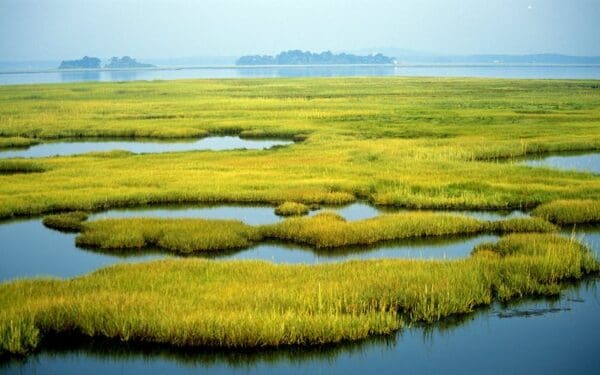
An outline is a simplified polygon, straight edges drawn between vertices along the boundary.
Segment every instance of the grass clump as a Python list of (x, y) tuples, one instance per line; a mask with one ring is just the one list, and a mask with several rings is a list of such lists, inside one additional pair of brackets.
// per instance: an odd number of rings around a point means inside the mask
[(473, 218), (430, 213), (408, 213), (384, 215), (374, 218), (360, 221), (348, 222), (341, 217), (334, 213), (324, 212), (309, 218), (291, 218), (279, 223), (262, 227), (264, 237), (280, 239), (313, 246), (317, 248), (339, 247), (357, 245), (367, 245), (382, 241), (413, 237), (437, 236), (446, 235), (476, 233), (484, 230), (485, 224)]
[[(496, 298), (502, 301), (521, 296), (557, 294), (560, 290), (560, 282), (578, 278), (600, 269), (598, 263), (586, 249), (576, 242), (552, 234), (512, 234), (465, 260), (455, 261), (394, 260), (358, 261), (313, 266), (299, 265), (279, 265), (256, 261), (217, 262), (194, 258), (118, 265), (102, 269), (87, 276), (69, 280), (25, 280), (0, 284), (0, 331), (2, 335), (2, 352), (24, 352), (47, 333), (62, 334), (76, 333), (84, 336), (109, 338), (129, 342), (161, 343), (176, 346), (203, 346), (249, 348), (285, 345), (311, 345), (363, 339), (370, 335), (390, 333), (403, 326), (403, 322), (434, 322), (450, 315), (472, 312), (477, 306), (489, 304)], [(14, 322), (20, 320), (25, 323), (15, 328)], [(481, 256), (485, 253), (499, 253), (495, 256)]]
[(44, 172), (46, 169), (40, 164), (32, 161), (26, 160), (0, 160), (0, 175), (6, 175), (26, 173), (37, 173)]
[(248, 247), (260, 238), (258, 230), (239, 221), (229, 220), (178, 219), (131, 218), (133, 219), (105, 219), (85, 223), (81, 234), (75, 239), (78, 246), (103, 249), (127, 249), (156, 248), (183, 254), (199, 251), (213, 251)]
[(310, 211), (310, 207), (304, 204), (295, 202), (284, 202), (275, 208), (275, 214), (281, 216), (299, 216), (306, 215)]
[(83, 226), (83, 222), (88, 218), (89, 214), (85, 212), (77, 211), (72, 212), (50, 215), (45, 217), (42, 221), (44, 226), (53, 229), (66, 232), (78, 232), (82, 230)]
[(535, 209), (533, 210), (532, 215), (541, 217), (551, 222), (564, 225), (565, 224), (569, 224), (600, 223), (600, 200), (595, 200), (589, 199), (587, 200), (560, 200), (540, 205)]

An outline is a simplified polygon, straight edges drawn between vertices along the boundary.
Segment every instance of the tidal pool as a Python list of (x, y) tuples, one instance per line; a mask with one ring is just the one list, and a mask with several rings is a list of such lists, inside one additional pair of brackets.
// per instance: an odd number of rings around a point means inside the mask
[(584, 153), (586, 154), (563, 155), (542, 156), (528, 159), (523, 161), (522, 163), (529, 166), (538, 167), (544, 167), (575, 171), (588, 172), (596, 174), (600, 174), (600, 153)]
[(600, 357), (597, 352), (600, 345), (600, 280), (588, 279), (569, 287), (558, 299), (529, 299), (506, 305), (497, 303), (467, 315), (445, 320), (438, 324), (407, 328), (387, 337), (377, 337), (356, 343), (310, 348), (289, 348), (249, 351), (197, 349), (181, 350), (158, 346), (141, 346), (101, 340), (83, 341), (58, 339), (47, 342), (40, 351), (28, 357), (0, 359), (0, 372), (29, 374), (34, 373), (63, 374), (69, 373), (104, 374), (112, 373), (177, 374), (201, 373), (206, 374), (363, 374), (367, 373), (388, 374), (439, 373), (448, 374), (551, 374), (555, 373), (592, 374), (600, 372)]
[(273, 147), (290, 145), (294, 142), (288, 140), (260, 139), (245, 139), (235, 136), (216, 136), (203, 138), (195, 141), (161, 141), (137, 140), (133, 141), (119, 140), (108, 141), (104, 140), (41, 143), (24, 149), (0, 151), (0, 158), (35, 158), (55, 156), (63, 156), (81, 154), (92, 152), (104, 152), (116, 150), (122, 150), (134, 153), (153, 153), (174, 152), (198, 150), (209, 150), (216, 151), (240, 149), (268, 149)]

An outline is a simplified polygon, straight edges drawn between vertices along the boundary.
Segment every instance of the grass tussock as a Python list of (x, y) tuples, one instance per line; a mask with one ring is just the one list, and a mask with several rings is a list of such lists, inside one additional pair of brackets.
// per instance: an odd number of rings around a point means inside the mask
[(562, 281), (574, 279), (599, 270), (599, 264), (590, 251), (578, 243), (553, 234), (510, 234), (495, 244), (480, 246), (469, 259), (455, 261), (392, 260), (356, 261), (315, 266), (279, 265), (258, 261), (218, 262), (196, 259), (183, 259), (113, 266), (73, 280), (42, 280), (16, 281), (0, 285), (0, 352), (24, 352), (33, 348), (45, 333), (77, 333), (85, 336), (109, 338), (129, 342), (161, 343), (177, 346), (204, 346), (250, 348), (285, 345), (311, 345), (363, 339), (370, 335), (389, 333), (403, 326), (403, 322), (434, 322), (450, 315), (472, 312), (477, 306), (489, 304), (496, 298), (503, 301), (521, 296), (557, 294)]
[(213, 251), (248, 247), (260, 238), (258, 230), (239, 221), (229, 220), (179, 219), (166, 219), (134, 218), (132, 219), (106, 219), (89, 222), (84, 224), (82, 232), (76, 239), (77, 246), (104, 249), (135, 249), (148, 248), (161, 249), (184, 254), (200, 251)]
[(555, 223), (563, 225), (568, 224), (600, 223), (600, 200), (594, 200), (588, 199), (586, 200), (561, 200), (555, 201), (538, 206), (532, 213), (534, 215)]
[(83, 222), (88, 219), (89, 214), (85, 212), (76, 211), (72, 212), (50, 215), (45, 217), (42, 221), (43, 225), (49, 228), (61, 231), (68, 232), (80, 232), (83, 228)]
[(295, 202), (284, 202), (275, 208), (275, 214), (281, 216), (299, 216), (306, 215), (310, 211), (310, 207), (304, 204)]
[(0, 175), (22, 174), (25, 173), (37, 173), (44, 172), (46, 169), (42, 164), (28, 160), (0, 160)]

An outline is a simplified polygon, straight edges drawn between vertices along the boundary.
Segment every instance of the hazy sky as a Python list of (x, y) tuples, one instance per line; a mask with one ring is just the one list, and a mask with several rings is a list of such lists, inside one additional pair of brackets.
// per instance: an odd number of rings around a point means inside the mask
[(577, 55), (600, 55), (600, 0), (303, 0), (168, 0), (161, 1), (149, 0), (0, 0), (0, 60), (77, 58), (86, 55), (102, 57), (126, 55), (141, 57), (238, 56), (243, 54), (274, 53), (289, 49), (348, 51), (379, 47), (392, 47), (428, 51), (443, 54), (509, 53), (518, 54), (552, 52)]

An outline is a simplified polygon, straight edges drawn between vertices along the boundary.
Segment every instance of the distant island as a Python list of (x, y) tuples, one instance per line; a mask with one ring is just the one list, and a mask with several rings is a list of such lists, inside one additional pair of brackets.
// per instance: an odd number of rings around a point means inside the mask
[(124, 56), (120, 58), (116, 57), (112, 57), (109, 63), (104, 67), (109, 69), (118, 68), (150, 68), (155, 67), (155, 65), (137, 62), (135, 59), (128, 56)]
[(299, 50), (291, 50), (282, 52), (275, 56), (265, 55), (249, 55), (240, 57), (236, 62), (236, 65), (321, 65), (354, 64), (394, 64), (397, 60), (379, 53), (363, 56), (349, 54), (343, 53), (339, 54), (335, 54), (329, 51), (318, 53), (306, 52)]
[[(97, 69), (101, 68), (101, 60), (96, 57), (91, 57), (85, 56), (81, 59), (77, 60), (68, 60), (62, 61), (58, 69)], [(111, 69), (141, 68), (150, 68), (155, 67), (155, 65), (142, 63), (139, 62), (129, 56), (124, 56), (122, 57), (112, 57), (108, 64), (104, 65), (104, 68)]]
[(81, 59), (77, 60), (68, 60), (62, 61), (58, 69), (96, 69), (101, 67), (101, 60), (98, 58), (85, 56)]

